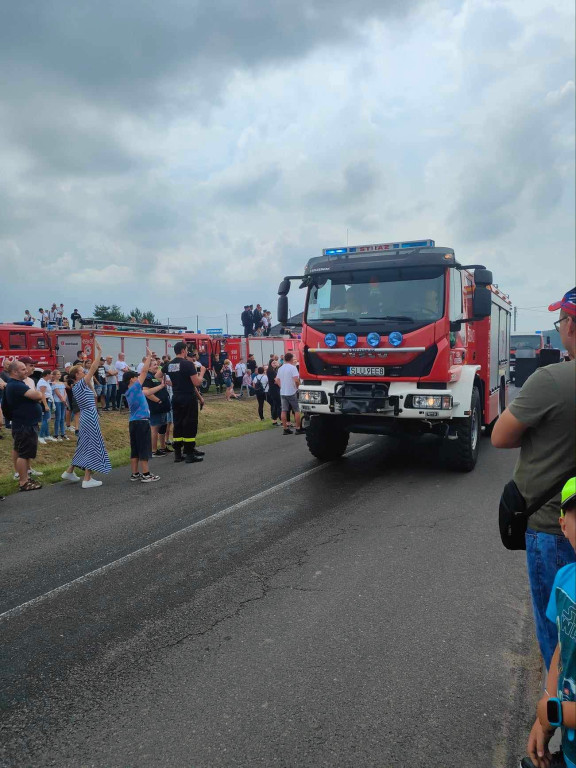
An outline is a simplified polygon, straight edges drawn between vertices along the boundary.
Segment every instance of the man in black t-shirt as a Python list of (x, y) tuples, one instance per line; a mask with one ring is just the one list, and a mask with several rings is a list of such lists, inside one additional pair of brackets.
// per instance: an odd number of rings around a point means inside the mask
[[(173, 451), (166, 444), (167, 420), (167, 416), (172, 407), (167, 389), (164, 388), (157, 391), (153, 394), (146, 394), (147, 400), (150, 411), (150, 421), (152, 441), (152, 456), (157, 457), (164, 456)], [(150, 364), (148, 375), (143, 385), (144, 389), (154, 389), (164, 382), (164, 377), (159, 368), (158, 360), (153, 359)]]
[(40, 403), (45, 399), (41, 392), (29, 387), (24, 381), (27, 377), (28, 372), (26, 364), (20, 361), (14, 361), (9, 364), (7, 372), (10, 378), (4, 390), (2, 408), (5, 415), (12, 422), (13, 450), (13, 456), (15, 460), (15, 467), (19, 476), (20, 491), (38, 490), (42, 486), (29, 477), (30, 465), (30, 460), (36, 457), (38, 441), (38, 425), (42, 418), (42, 407)]
[(193, 362), (187, 359), (187, 345), (184, 341), (175, 343), (174, 348), (175, 357), (163, 367), (162, 371), (170, 377), (173, 391), (172, 406), (174, 422), (173, 435), (173, 441), (175, 456), (175, 462), (180, 462), (184, 459), (188, 463), (194, 463), (202, 460), (204, 453), (196, 448), (196, 438), (198, 426), (198, 402), (196, 390), (202, 383), (205, 372), (203, 365), (198, 371)]
[(253, 329), (254, 325), (253, 318), (253, 313), (250, 305), (245, 305), (244, 310), (241, 314), (241, 322), (243, 326), (244, 330), (244, 336), (247, 337), (253, 334)]

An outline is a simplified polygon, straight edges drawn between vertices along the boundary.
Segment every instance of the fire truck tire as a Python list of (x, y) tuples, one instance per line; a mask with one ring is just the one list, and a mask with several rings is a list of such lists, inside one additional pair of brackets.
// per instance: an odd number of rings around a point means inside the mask
[(310, 422), (306, 430), (306, 439), (309, 450), (315, 457), (321, 460), (333, 460), (341, 457), (344, 453), (347, 447), (349, 438), (349, 433), (338, 425), (339, 417), (323, 416), (311, 416)]
[(212, 382), (210, 374), (208, 371), (206, 371), (201, 385), (200, 388), (201, 393), (204, 394), (208, 392), (210, 388)]
[(456, 429), (458, 436), (456, 440), (447, 441), (446, 445), (448, 450), (448, 462), (453, 469), (464, 472), (468, 472), (474, 469), (478, 457), (481, 429), (481, 413), (480, 396), (478, 388), (474, 387), (472, 392), (470, 417), (454, 419), (453, 425)]

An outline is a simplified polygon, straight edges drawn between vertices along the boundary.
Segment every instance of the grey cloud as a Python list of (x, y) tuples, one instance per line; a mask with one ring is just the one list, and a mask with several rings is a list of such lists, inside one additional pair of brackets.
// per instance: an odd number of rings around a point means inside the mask
[(206, 69), (245, 67), (302, 56), (318, 45), (329, 40), (350, 41), (356, 36), (359, 24), (368, 19), (404, 15), (425, 0), (358, 0), (352, 5), (344, 0), (273, 0), (263, 3), (258, 0), (219, 0), (209, 3), (199, 0), (166, 0), (162, 3), (127, 0), (120, 3), (104, 0), (96, 3), (85, 0), (70, 4), (67, 0), (43, 0), (37, 3), (11, 3), (4, 9), (0, 40), (0, 59), (5, 72), (37, 74), (38, 82), (66, 82), (98, 99), (148, 103), (158, 98), (157, 90), (166, 76), (181, 72), (194, 81), (201, 78)]
[(268, 201), (281, 180), (282, 175), (280, 170), (276, 165), (263, 169), (250, 172), (246, 178), (233, 182), (224, 182), (214, 195), (214, 200), (223, 204), (238, 207), (253, 207)]
[(367, 160), (357, 160), (347, 163), (336, 175), (327, 173), (321, 184), (314, 180), (314, 185), (303, 196), (307, 202), (323, 208), (332, 208), (336, 206), (345, 206), (352, 210), (366, 203), (374, 192), (378, 191), (382, 192), (385, 187), (381, 177), (381, 165), (373, 159)]
[[(557, 117), (543, 99), (539, 107), (525, 107), (510, 115), (500, 115), (498, 124), (493, 120), (484, 140), (476, 146), (474, 160), (465, 164), (460, 174), (460, 187), (457, 191), (458, 201), (449, 220), (461, 237), (474, 241), (489, 240), (512, 230), (516, 224), (518, 204), (529, 208), (533, 217), (540, 218), (550, 215), (562, 198), (565, 182), (559, 169), (565, 151), (557, 142), (553, 128)], [(563, 112), (563, 104), (558, 111)]]

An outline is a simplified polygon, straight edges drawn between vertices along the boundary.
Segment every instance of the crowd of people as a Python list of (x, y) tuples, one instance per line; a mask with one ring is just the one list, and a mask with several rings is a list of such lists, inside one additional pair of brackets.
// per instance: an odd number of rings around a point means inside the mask
[(45, 309), (41, 307), (38, 310), (38, 318), (32, 316), (27, 308), (24, 313), (23, 322), (28, 325), (32, 325), (38, 320), (40, 327), (45, 328), (49, 327), (66, 329), (76, 329), (77, 325), (82, 319), (82, 318), (76, 307), (68, 318), (64, 313), (64, 303), (59, 304), (53, 303), (49, 309)]
[[(92, 476), (94, 472), (107, 473), (111, 468), (100, 427), (98, 405), (103, 412), (128, 409), (132, 468), (131, 481), (154, 482), (160, 478), (149, 470), (148, 459), (174, 453), (175, 462), (195, 463), (203, 460), (204, 453), (196, 447), (199, 411), (206, 404), (200, 390), (207, 369), (200, 363), (198, 351), (183, 341), (175, 343), (173, 359), (149, 352), (133, 370), (126, 361), (124, 353), (119, 353), (115, 362), (110, 354), (104, 357), (100, 346), (96, 342), (94, 359), (88, 359), (80, 349), (74, 363), (67, 363), (64, 370), (43, 370), (38, 378), (34, 360), (30, 357), (6, 358), (0, 378), (0, 402), (6, 425), (12, 431), (14, 474), (22, 493), (43, 487), (38, 479), (42, 474), (30, 465), (37, 455), (37, 446), (70, 440), (70, 431), (77, 439), (76, 450), (69, 466), (61, 478), (73, 483), (82, 480), (82, 488), (96, 488), (103, 483)], [(245, 364), (241, 359), (233, 369), (229, 359), (214, 360), (216, 392), (225, 394), (226, 401), (242, 398), (245, 394), (256, 397), (259, 419), (265, 420), (264, 407), (268, 402), (273, 426), (283, 425), (285, 434), (292, 434), (289, 416), (294, 413), (296, 434), (303, 434), (296, 392), (300, 382), (291, 352), (281, 358), (271, 354), (267, 367), (257, 365), (254, 355), (250, 354)], [(84, 470), (84, 479), (75, 474), (75, 467)], [(234, 392), (235, 383), (240, 389), (239, 395)]]
[[(561, 313), (555, 324), (570, 361), (541, 367), (529, 378), (515, 399), (501, 414), (492, 431), (492, 444), (499, 449), (521, 449), (511, 484), (514, 516), (533, 506), (520, 547), (525, 549), (536, 634), (548, 677), (528, 741), (528, 756), (522, 759), (521, 768), (576, 768), (576, 406), (574, 394), (576, 379), (576, 287), (549, 308)], [(100, 399), (103, 410), (129, 409), (129, 435), (131, 454), (131, 481), (154, 482), (160, 478), (150, 471), (149, 458), (169, 453), (169, 424), (173, 426), (172, 444), (175, 462), (201, 462), (205, 454), (196, 447), (198, 414), (204, 403), (200, 390), (206, 370), (199, 361), (197, 352), (183, 341), (175, 343), (173, 359), (160, 358), (149, 351), (134, 371), (120, 353), (114, 364), (111, 356), (103, 357), (98, 343), (94, 360), (84, 360), (82, 353), (65, 372), (45, 370), (36, 383), (33, 378), (35, 361), (27, 357), (6, 360), (0, 378), (1, 409), (12, 432), (14, 468), (21, 492), (41, 489), (40, 473), (31, 467), (39, 442), (67, 440), (66, 430), (74, 431), (78, 438), (74, 454), (61, 479), (92, 489), (103, 484), (92, 473), (108, 473), (111, 467), (99, 423), (97, 404)], [(227, 358), (214, 361), (216, 392), (225, 394), (227, 401), (255, 395), (261, 420), (266, 402), (274, 425), (281, 419), (284, 434), (293, 434), (288, 417), (293, 412), (297, 434), (303, 434), (297, 395), (300, 379), (293, 353), (287, 352), (282, 358), (272, 354), (266, 366), (257, 364), (253, 354), (233, 365)], [(552, 756), (547, 745), (558, 726), (562, 734), (562, 750)], [(54, 416), (54, 435), (48, 433), (52, 412)], [(505, 490), (500, 506), (508, 504)], [(74, 470), (84, 470), (83, 479)]]
[(241, 315), (241, 321), (244, 331), (244, 337), (255, 336), (269, 336), (272, 325), (270, 311), (262, 308), (261, 304), (253, 305), (244, 305), (244, 309)]

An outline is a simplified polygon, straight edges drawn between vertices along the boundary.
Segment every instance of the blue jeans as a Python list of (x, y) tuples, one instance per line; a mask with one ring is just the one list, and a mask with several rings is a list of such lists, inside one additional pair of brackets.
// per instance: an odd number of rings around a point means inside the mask
[(56, 400), (55, 405), (55, 417), (54, 424), (53, 433), (55, 437), (65, 435), (65, 423), (66, 407), (65, 403)]
[(111, 403), (114, 408), (116, 408), (116, 397), (117, 383), (111, 384), (106, 384), (106, 393), (105, 408), (109, 410)]
[(44, 438), (49, 437), (49, 424), (51, 416), (51, 412), (48, 408), (47, 410), (43, 412), (41, 425), (40, 428), (39, 437)]
[(555, 576), (559, 569), (570, 563), (576, 562), (576, 555), (569, 542), (563, 535), (557, 535), (538, 532), (528, 529), (526, 533), (526, 552), (528, 572), (530, 584), (537, 637), (543, 659), (548, 670), (557, 642), (557, 626), (546, 617), (546, 611), (550, 597)]

